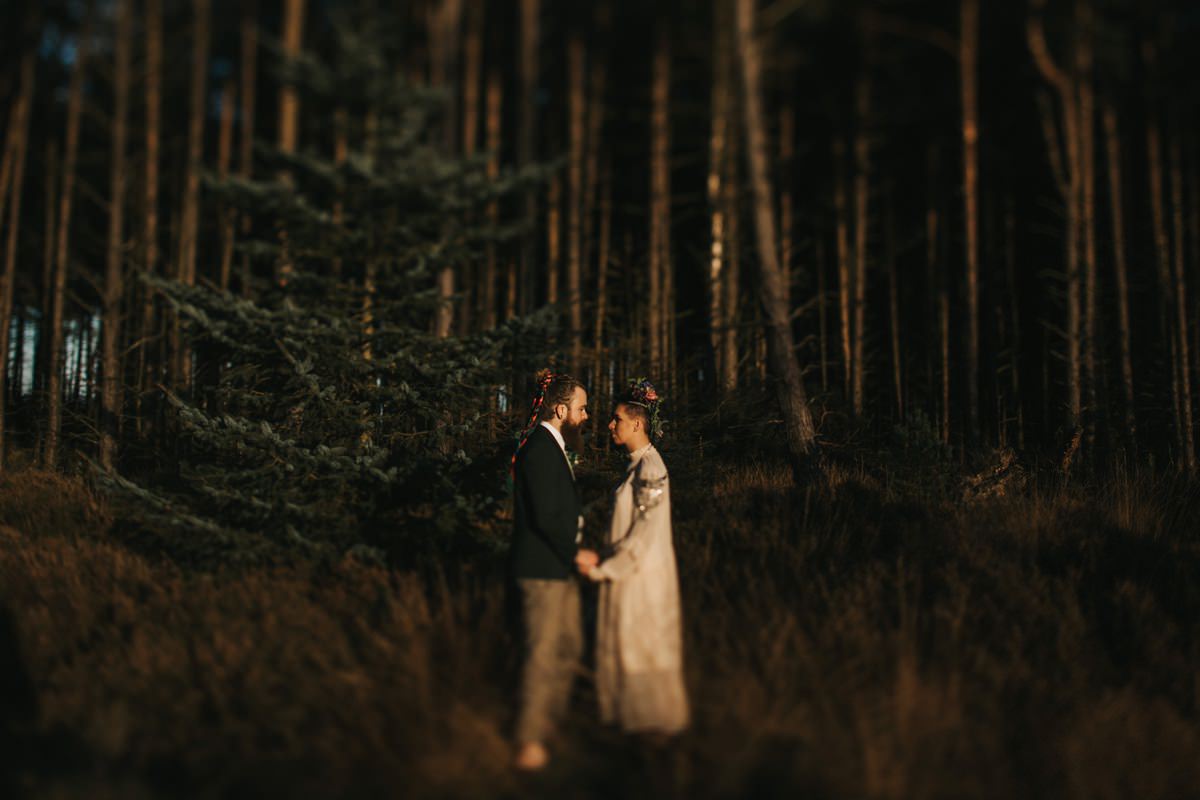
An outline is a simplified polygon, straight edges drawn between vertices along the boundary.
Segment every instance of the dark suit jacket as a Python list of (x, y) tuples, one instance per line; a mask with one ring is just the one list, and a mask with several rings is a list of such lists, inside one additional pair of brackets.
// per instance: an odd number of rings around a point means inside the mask
[(539, 423), (518, 453), (515, 472), (514, 503), (515, 528), (511, 551), (511, 570), (515, 578), (566, 579), (574, 572), (574, 559), (577, 552), (576, 538), (582, 503), (571, 472), (563, 453), (551, 433)]

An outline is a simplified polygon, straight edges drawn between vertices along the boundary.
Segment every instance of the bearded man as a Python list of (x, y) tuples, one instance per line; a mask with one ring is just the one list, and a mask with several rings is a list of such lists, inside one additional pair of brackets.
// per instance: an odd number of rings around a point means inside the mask
[(539, 374), (539, 394), (535, 397), (531, 424), (514, 459), (514, 534), (511, 551), (511, 571), (520, 592), (525, 635), (525, 653), (516, 730), (517, 752), (514, 765), (521, 770), (540, 770), (549, 761), (545, 743), (565, 715), (583, 651), (583, 636), (577, 570), (596, 565), (598, 558), (595, 552), (578, 549), (582, 525), (582, 504), (567, 450), (583, 452), (583, 425), (588, 420), (587, 393), (581, 383), (569, 375)]

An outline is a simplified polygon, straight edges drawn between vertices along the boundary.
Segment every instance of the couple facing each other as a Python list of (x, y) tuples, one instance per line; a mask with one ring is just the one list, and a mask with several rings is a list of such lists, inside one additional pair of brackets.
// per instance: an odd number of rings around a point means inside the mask
[(515, 526), (510, 565), (521, 597), (525, 651), (516, 728), (516, 768), (536, 771), (547, 763), (546, 743), (565, 714), (584, 648), (580, 600), (580, 578), (599, 584), (595, 656), (595, 682), (601, 720), (619, 724), (625, 731), (670, 736), (686, 728), (689, 714), (682, 672), (682, 628), (677, 574), (672, 537), (667, 469), (652, 440), (657, 428), (659, 396), (649, 381), (635, 381), (616, 403), (608, 428), (614, 444), (625, 449), (630, 460), (625, 476), (613, 494), (611, 522), (600, 552), (581, 548), (582, 505), (568, 451), (583, 452), (582, 426), (588, 420), (587, 391), (571, 376), (541, 372), (530, 420), (513, 461)]

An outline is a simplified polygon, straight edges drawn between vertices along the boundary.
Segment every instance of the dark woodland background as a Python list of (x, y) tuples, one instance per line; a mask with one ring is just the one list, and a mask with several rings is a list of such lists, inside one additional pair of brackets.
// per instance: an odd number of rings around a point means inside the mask
[[(8, 2), (0, 10), (0, 260), (0, 621), (4, 770), (16, 790), (64, 796), (189, 794), (694, 795), (1182, 797), (1200, 787), (1195, 413), (1200, 387), (1200, 80), (1191, 40), (1200, 34), (1200, 8), (1188, 2), (914, 0), (541, 3), (537, 0), (119, 0)], [(603, 528), (609, 487), (622, 468), (603, 431), (612, 399), (630, 377), (649, 376), (667, 397), (664, 454), (671, 471), (696, 728), (664, 751), (596, 727), (586, 679), (550, 773), (525, 785), (506, 766), (517, 647), (508, 624), (503, 574), (510, 510), (503, 480), (537, 369), (549, 363), (583, 378), (591, 393), (592, 434), (579, 471), (593, 537)]]

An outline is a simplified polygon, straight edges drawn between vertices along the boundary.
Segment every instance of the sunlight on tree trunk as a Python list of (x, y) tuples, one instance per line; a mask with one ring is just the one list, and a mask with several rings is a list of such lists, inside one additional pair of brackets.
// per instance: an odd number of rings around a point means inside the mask
[(797, 461), (804, 461), (815, 447), (815, 434), (802, 377), (802, 372), (796, 358), (785, 292), (777, 259), (778, 255), (762, 101), (761, 60), (755, 27), (754, 0), (737, 0), (736, 29), (742, 80), (746, 153), (750, 167), (760, 271), (760, 293), (770, 335), (770, 356), (777, 393), (784, 419), (789, 450)]
[(114, 469), (117, 452), (118, 420), (122, 410), (123, 374), (119, 349), (122, 317), (121, 303), (124, 295), (124, 207), (125, 203), (127, 123), (129, 104), (133, 18), (130, 0), (117, 0), (114, 10), (116, 19), (115, 62), (113, 77), (114, 105), (111, 129), (111, 149), (108, 240), (102, 314), (102, 341), (100, 445), (99, 456), (101, 468), (110, 471)]
[[(8, 409), (8, 360), (14, 291), (17, 272), (17, 249), (32, 108), (35, 76), (35, 52), (28, 48), (20, 61), (20, 75), (16, 101), (9, 120), (9, 136), (12, 170), (8, 184), (9, 200), (7, 204), (8, 216), (7, 235), (5, 240), (3, 273), (0, 277), (0, 471), (4, 468), (6, 456), (6, 413)], [(24, 354), (23, 341), (19, 340), (15, 358), (17, 364), (15, 386), (19, 395), (20, 389), (20, 364)], [(18, 329), (20, 338), (25, 326), (21, 319)], [(0, 195), (4, 195), (4, 188), (0, 186)], [(0, 210), (0, 223), (4, 215)]]
[(62, 178), (57, 215), (57, 240), (52, 290), (48, 358), (47, 397), (47, 431), (42, 457), (42, 467), (51, 469), (57, 466), (62, 417), (62, 387), (64, 354), (63, 339), (63, 326), (69, 263), (69, 238), (75, 188), (83, 98), (84, 68), (88, 59), (93, 11), (89, 3), (86, 19), (78, 39), (79, 43), (71, 73), (66, 112), (66, 126), (63, 150)]

